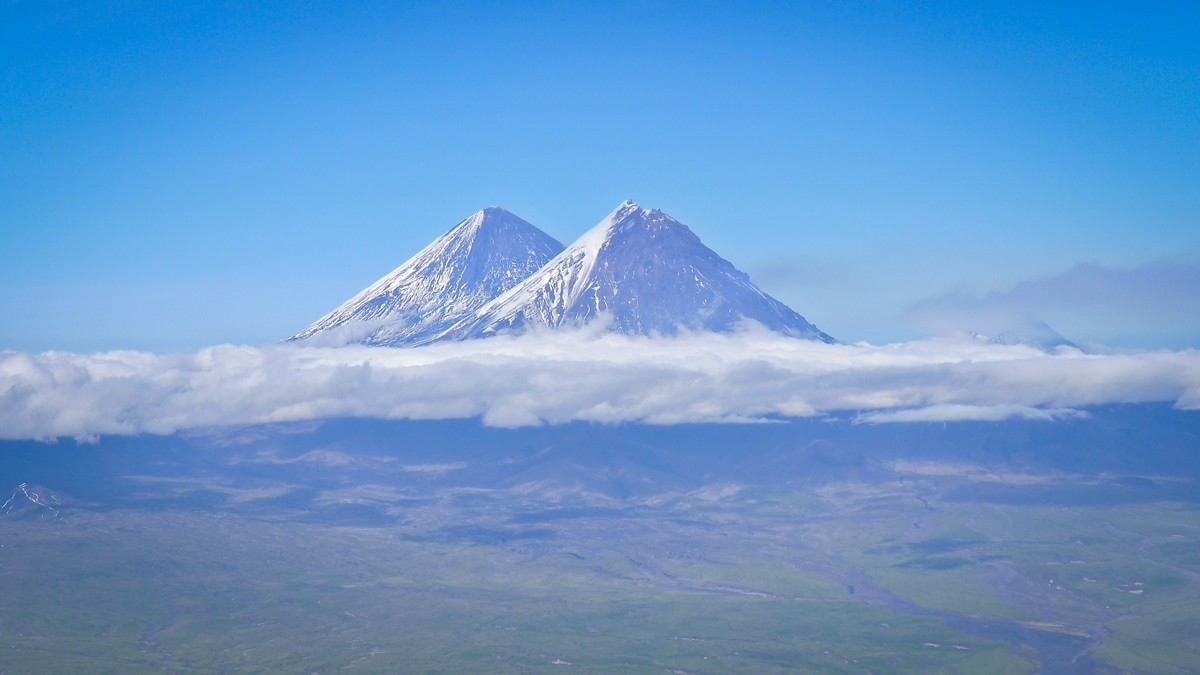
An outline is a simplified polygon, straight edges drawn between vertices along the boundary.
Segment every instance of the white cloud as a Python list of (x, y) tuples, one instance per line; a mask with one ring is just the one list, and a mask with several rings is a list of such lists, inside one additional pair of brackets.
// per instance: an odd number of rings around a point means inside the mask
[(221, 345), (186, 354), (159, 355), (122, 351), (95, 354), (0, 352), (0, 438), (86, 437), (98, 434), (168, 433), (195, 427), (305, 420), (344, 416), (424, 419), (481, 417), (488, 425), (513, 426), (573, 421), (675, 423), (705, 421), (733, 422), (854, 410), (865, 422), (1063, 417), (1080, 407), (1107, 403), (1164, 401), (1200, 409), (1200, 351), (1086, 355), (1068, 348), (1052, 356), (1024, 346), (994, 345), (964, 337), (885, 345), (834, 345), (784, 338), (757, 329), (732, 335), (693, 335), (656, 339), (594, 333), (544, 333), (405, 349), (312, 346), (285, 344), (256, 347)]
[(1087, 412), (1068, 408), (1039, 408), (1017, 404), (1005, 404), (984, 406), (959, 404), (938, 404), (922, 408), (879, 411), (873, 411), (860, 415), (856, 421), (864, 423), (921, 422), (980, 421), (999, 421), (1016, 418), (1020, 419), (1050, 421), (1061, 419), (1088, 417)]
[(1003, 331), (1018, 330), (1033, 321), (1045, 321), (1071, 340), (1121, 346), (1146, 345), (1195, 345), (1200, 329), (1200, 263), (1158, 261), (1130, 268), (1116, 268), (1093, 264), (1081, 264), (1059, 274), (1022, 282), (1009, 289), (982, 294), (957, 293), (926, 299), (908, 309), (908, 317), (925, 328), (938, 332), (971, 330), (993, 335)]

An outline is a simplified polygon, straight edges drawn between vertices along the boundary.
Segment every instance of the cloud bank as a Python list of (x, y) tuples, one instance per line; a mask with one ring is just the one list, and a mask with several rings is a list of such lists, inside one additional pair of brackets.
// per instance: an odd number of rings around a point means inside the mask
[(888, 345), (833, 345), (780, 337), (765, 331), (749, 330), (732, 335), (697, 334), (668, 338), (646, 338), (589, 332), (536, 334), (403, 349), (295, 345), (215, 346), (194, 353), (161, 355), (123, 350), (95, 354), (0, 352), (0, 439), (34, 439), (139, 433), (166, 434), (190, 428), (354, 416), (393, 419), (482, 418), (486, 424), (509, 427), (573, 421), (671, 423), (723, 421), (735, 422), (851, 411), (863, 422), (888, 422), (1023, 418), (1055, 419), (1076, 414), (1079, 407), (1111, 403), (1170, 402), (1181, 408), (1200, 409), (1200, 351), (1089, 355), (1066, 347), (1051, 355), (1025, 346), (995, 345), (965, 336)]
[(940, 332), (966, 329), (992, 335), (1021, 327), (1033, 321), (1046, 321), (1072, 340), (1097, 341), (1112, 345), (1145, 345), (1148, 338), (1160, 345), (1195, 345), (1200, 332), (1200, 263), (1159, 261), (1131, 268), (1115, 268), (1094, 264), (1080, 264), (1060, 274), (1022, 282), (1009, 289), (978, 295), (958, 293), (927, 299), (909, 308), (908, 317), (925, 328)]

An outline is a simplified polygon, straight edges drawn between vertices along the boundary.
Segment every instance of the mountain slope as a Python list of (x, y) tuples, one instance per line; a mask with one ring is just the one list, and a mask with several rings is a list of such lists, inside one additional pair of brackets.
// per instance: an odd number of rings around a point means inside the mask
[(728, 332), (747, 319), (788, 335), (830, 342), (834, 341), (790, 308), (758, 289), (743, 272), (705, 246), (689, 228), (658, 210), (647, 210), (628, 200), (529, 278), (479, 310), (475, 317), (460, 322), (442, 337), (454, 339), (486, 337), (502, 330), (579, 325), (601, 317), (608, 322), (611, 331), (633, 334), (673, 334), (681, 330)]
[(564, 248), (561, 244), (532, 225), (502, 208), (490, 207), (477, 212), (437, 239), (409, 260), (289, 340), (305, 340), (320, 336), (334, 342), (356, 342), (378, 346), (421, 344), (440, 334), (528, 277)]
[(11, 496), (0, 505), (0, 516), (34, 519), (61, 520), (65, 500), (62, 496), (45, 486), (22, 483), (12, 490)]
[(995, 333), (988, 341), (996, 344), (1029, 346), (1052, 354), (1058, 347), (1062, 346), (1080, 349), (1077, 345), (1042, 321), (1038, 320), (1030, 320), (1016, 327), (1011, 327)]

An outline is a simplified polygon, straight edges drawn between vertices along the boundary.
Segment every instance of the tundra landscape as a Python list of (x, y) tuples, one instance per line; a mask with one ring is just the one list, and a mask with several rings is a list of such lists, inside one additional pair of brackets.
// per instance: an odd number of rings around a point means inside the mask
[(271, 2), (124, 0), (120, 2), (0, 2), (0, 675), (32, 673), (875, 673), (1186, 674), (1200, 667), (1200, 225), (1200, 7), (1197, 3), (873, 2)]

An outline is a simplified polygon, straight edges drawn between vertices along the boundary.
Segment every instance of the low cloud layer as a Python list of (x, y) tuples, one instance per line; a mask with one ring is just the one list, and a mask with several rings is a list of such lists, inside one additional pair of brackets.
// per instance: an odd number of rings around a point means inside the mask
[(734, 335), (696, 335), (656, 339), (592, 333), (537, 334), (406, 349), (283, 345), (210, 347), (194, 353), (165, 355), (120, 351), (95, 354), (0, 352), (0, 437), (10, 439), (86, 438), (106, 434), (169, 433), (188, 428), (353, 416), (395, 419), (481, 418), (489, 425), (517, 426), (574, 421), (673, 423), (711, 421), (736, 422), (852, 411), (865, 423), (1022, 418), (1055, 419), (1076, 414), (1079, 407), (1118, 402), (1170, 402), (1182, 408), (1200, 409), (1200, 351), (1089, 355), (1065, 347), (1052, 355), (1022, 346), (995, 345), (967, 337), (885, 345), (828, 345), (751, 330)]

